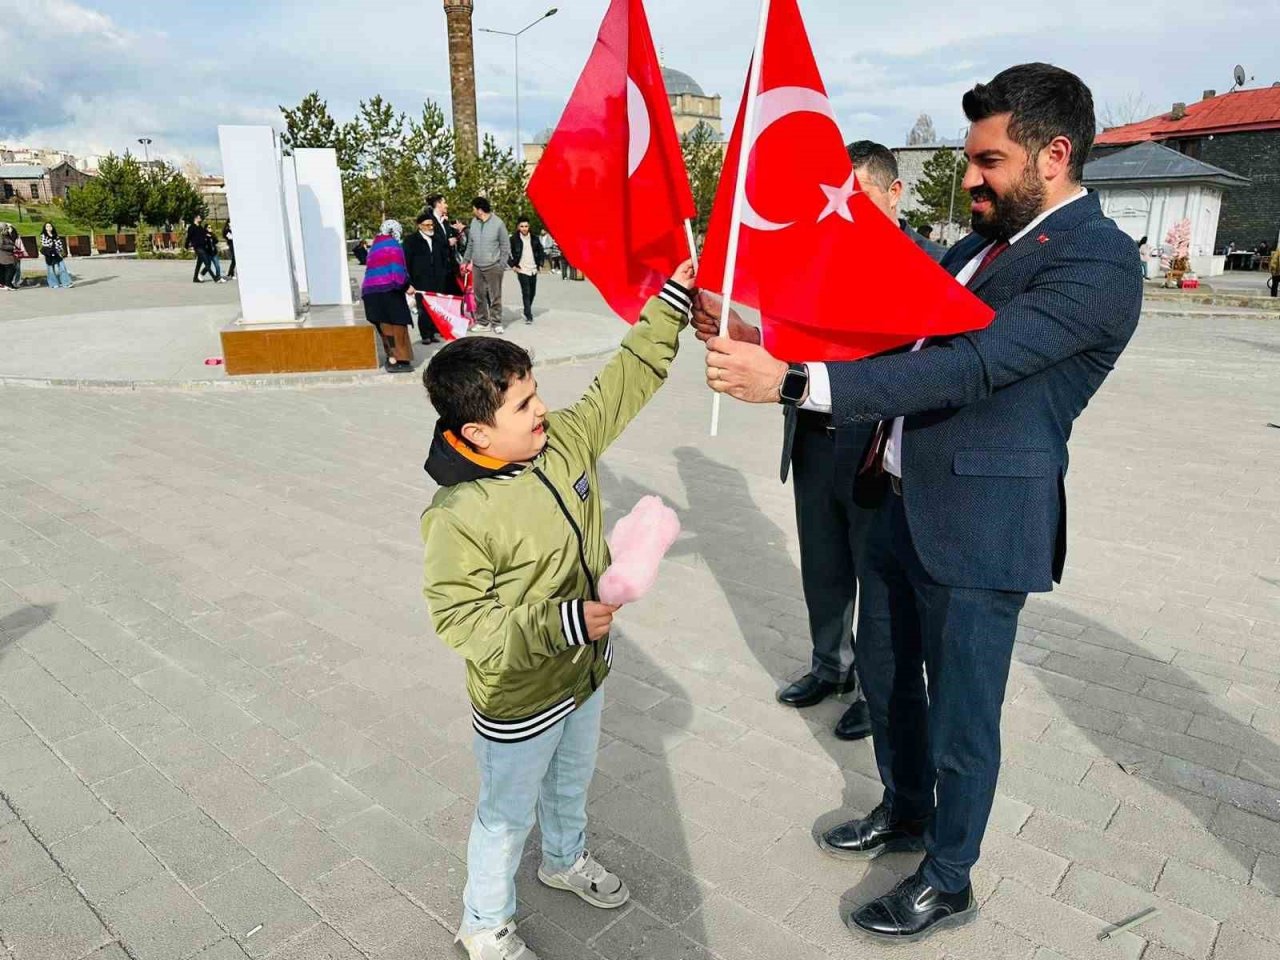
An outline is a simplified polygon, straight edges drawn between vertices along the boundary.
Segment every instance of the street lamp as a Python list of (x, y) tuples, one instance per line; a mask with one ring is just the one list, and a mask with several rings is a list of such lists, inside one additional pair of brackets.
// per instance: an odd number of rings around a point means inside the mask
[(138, 138), (137, 142), (144, 147), (144, 156), (147, 167), (149, 168), (149, 145), (153, 142), (151, 138), (142, 137), (144, 138)]
[(518, 160), (523, 160), (522, 153), (520, 123), (519, 45), (519, 37), (534, 26), (557, 13), (559, 8), (552, 7), (548, 11), (519, 31), (511, 32), (487, 28), (480, 28), (480, 32), (495, 34), (512, 37), (514, 41), (515, 55), (515, 117), (516, 125), (514, 150)]
[[(953, 162), (951, 189), (949, 199), (948, 233), (954, 224), (954, 204), (956, 188), (956, 179), (958, 166), (958, 162)], [(967, 136), (968, 126), (960, 129), (959, 139), (963, 142)], [(961, 147), (961, 154), (963, 154), (963, 147)]]

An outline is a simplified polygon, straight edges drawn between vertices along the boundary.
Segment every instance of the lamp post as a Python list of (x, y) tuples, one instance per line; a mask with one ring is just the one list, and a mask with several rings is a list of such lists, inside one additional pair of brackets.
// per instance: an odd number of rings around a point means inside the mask
[[(953, 163), (951, 188), (949, 198), (948, 233), (954, 224), (954, 204), (956, 188), (956, 182), (958, 163), (958, 157), (953, 158)], [(969, 128), (966, 126), (959, 131), (959, 138), (962, 142), (965, 140)], [(963, 154), (963, 147), (961, 147), (961, 154)]]
[(523, 162), (521, 142), (520, 123), (520, 94), (519, 71), (519, 37), (534, 26), (557, 13), (559, 8), (552, 7), (544, 14), (520, 30), (511, 32), (487, 28), (480, 28), (480, 32), (488, 33), (512, 37), (514, 41), (515, 63), (515, 119), (516, 125), (514, 150), (517, 160)]
[(144, 138), (138, 138), (137, 142), (144, 147), (144, 157), (146, 164), (149, 170), (149, 145), (154, 141), (150, 138), (142, 137)]

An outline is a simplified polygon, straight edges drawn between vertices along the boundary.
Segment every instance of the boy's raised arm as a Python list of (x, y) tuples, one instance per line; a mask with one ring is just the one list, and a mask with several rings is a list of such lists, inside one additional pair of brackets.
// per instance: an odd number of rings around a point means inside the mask
[(678, 351), (679, 335), (691, 317), (694, 276), (690, 262), (681, 265), (659, 293), (646, 304), (640, 318), (623, 339), (621, 346), (599, 374), (584, 396), (575, 404), (554, 414), (563, 424), (581, 434), (594, 456), (600, 456), (648, 402), (666, 379), (670, 366)]

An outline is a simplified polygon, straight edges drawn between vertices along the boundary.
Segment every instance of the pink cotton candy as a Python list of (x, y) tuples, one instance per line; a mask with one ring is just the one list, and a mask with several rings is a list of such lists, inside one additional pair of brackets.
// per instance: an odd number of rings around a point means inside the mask
[(618, 521), (608, 539), (613, 561), (599, 582), (599, 597), (602, 602), (617, 606), (634, 602), (644, 596), (656, 581), (660, 562), (680, 532), (680, 522), (676, 513), (657, 496), (646, 496), (641, 499), (628, 515)]

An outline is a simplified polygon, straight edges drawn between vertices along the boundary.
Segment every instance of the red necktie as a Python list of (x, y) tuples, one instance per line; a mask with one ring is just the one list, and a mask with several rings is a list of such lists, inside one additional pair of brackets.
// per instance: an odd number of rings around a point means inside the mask
[[(865, 459), (859, 470), (859, 474), (870, 473), (875, 476), (884, 472), (883, 464), (886, 447), (891, 433), (890, 429), (891, 421), (882, 420), (878, 423)], [(1000, 240), (990, 246), (966, 286), (971, 287), (976, 280), (999, 256), (1009, 248), (1008, 240)]]

